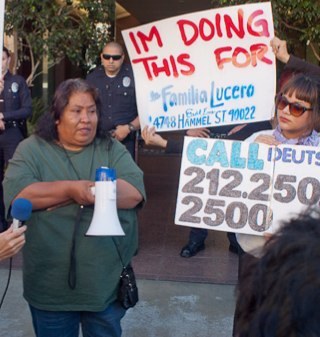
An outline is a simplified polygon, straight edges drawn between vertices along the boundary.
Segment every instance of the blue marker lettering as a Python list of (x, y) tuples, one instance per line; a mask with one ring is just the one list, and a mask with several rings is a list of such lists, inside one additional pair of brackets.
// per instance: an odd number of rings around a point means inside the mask
[(263, 160), (258, 158), (259, 152), (259, 144), (257, 143), (251, 143), (249, 146), (248, 159), (248, 163), (247, 165), (248, 169), (255, 170), (263, 170), (264, 166), (264, 162)]
[(196, 153), (198, 149), (205, 150), (203, 151), (207, 150), (207, 146), (208, 144), (206, 140), (200, 139), (194, 139), (196, 140), (192, 140), (188, 145), (187, 150), (187, 157), (190, 163), (197, 165), (201, 165), (205, 163), (206, 157), (206, 155), (197, 155), (197, 153)]
[(225, 144), (223, 141), (216, 141), (213, 146), (209, 155), (206, 162), (206, 165), (211, 166), (215, 164), (213, 163), (219, 162), (221, 166), (222, 167), (229, 167), (229, 163), (227, 153), (226, 151)]
[(232, 142), (231, 160), (231, 167), (234, 168), (245, 168), (246, 164), (246, 159), (240, 157), (242, 143), (240, 142), (234, 142), (233, 144)]

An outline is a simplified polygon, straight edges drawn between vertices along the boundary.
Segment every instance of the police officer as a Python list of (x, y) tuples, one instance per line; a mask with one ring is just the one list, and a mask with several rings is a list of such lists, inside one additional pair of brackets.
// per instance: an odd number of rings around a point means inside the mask
[(13, 75), (9, 70), (11, 59), (9, 50), (5, 47), (3, 47), (2, 60), (2, 75), (0, 79), (0, 166), (0, 182), (0, 232), (7, 228), (7, 225), (5, 219), (5, 213), (3, 201), (3, 194), (2, 183), (4, 176), (4, 171), (8, 162), (12, 157), (15, 150), (20, 141), (26, 136), (26, 119), (30, 117), (32, 113), (32, 101), (29, 89), (24, 78), (18, 75)]
[(105, 45), (101, 54), (101, 65), (87, 76), (87, 81), (94, 85), (99, 90), (103, 120), (106, 130), (111, 132), (112, 136), (123, 143), (127, 148), (134, 159), (135, 157), (135, 145), (136, 131), (140, 128), (140, 124), (137, 110), (134, 79), (132, 69), (129, 64), (124, 63), (124, 54), (122, 46), (115, 42), (110, 42)]

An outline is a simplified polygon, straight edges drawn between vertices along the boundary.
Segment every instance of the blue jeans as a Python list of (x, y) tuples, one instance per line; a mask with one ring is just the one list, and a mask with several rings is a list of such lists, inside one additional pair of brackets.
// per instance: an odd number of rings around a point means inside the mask
[(103, 311), (99, 312), (79, 311), (47, 311), (36, 309), (30, 305), (30, 307), (34, 329), (37, 337), (78, 337), (80, 325), (81, 324), (83, 337), (120, 337), (122, 332), (120, 321), (125, 314), (126, 311), (117, 300), (111, 304)]

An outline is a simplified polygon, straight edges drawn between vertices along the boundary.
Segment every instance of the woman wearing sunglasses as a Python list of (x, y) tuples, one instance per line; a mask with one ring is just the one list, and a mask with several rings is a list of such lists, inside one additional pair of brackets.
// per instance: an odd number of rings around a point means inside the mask
[(252, 141), (264, 143), (271, 145), (288, 144), (319, 146), (320, 139), (317, 131), (320, 125), (320, 114), (319, 110), (320, 100), (320, 82), (316, 79), (303, 74), (297, 74), (290, 79), (284, 86), (279, 94), (277, 95), (275, 104), (276, 108), (276, 114), (274, 122), (275, 130), (270, 130), (260, 131), (249, 137), (246, 141)]
[[(320, 124), (320, 84), (316, 79), (306, 75), (298, 74), (290, 78), (284, 85), (276, 98), (275, 107), (274, 129), (268, 130), (260, 131), (251, 135), (246, 141), (263, 143), (271, 145), (287, 144), (313, 146), (319, 146), (320, 142), (320, 138), (318, 132)], [(256, 258), (261, 256), (263, 246), (267, 239), (267, 237), (238, 233), (236, 235), (237, 242), (245, 253), (240, 256), (239, 265), (239, 280), (240, 284), (246, 272), (246, 267), (248, 263), (252, 263)], [(240, 312), (239, 301), (238, 297), (235, 310), (233, 336), (240, 336), (237, 326)]]
[[(251, 142), (265, 143), (269, 145), (290, 144), (294, 145), (319, 146), (320, 142), (320, 138), (318, 132), (320, 125), (320, 82), (315, 78), (301, 74), (297, 74), (292, 77), (283, 87), (277, 96), (275, 104), (276, 108), (276, 113), (273, 130), (266, 130), (255, 133), (245, 140)], [(260, 249), (263, 245), (265, 241), (265, 237), (237, 233), (237, 240), (244, 251), (249, 252), (253, 255), (259, 255)]]

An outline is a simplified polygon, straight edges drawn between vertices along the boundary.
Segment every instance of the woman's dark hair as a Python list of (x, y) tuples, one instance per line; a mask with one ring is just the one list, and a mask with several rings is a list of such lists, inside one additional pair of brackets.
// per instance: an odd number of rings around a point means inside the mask
[(98, 120), (96, 137), (101, 138), (109, 138), (109, 133), (107, 132), (101, 117), (101, 106), (99, 97), (97, 89), (90, 84), (86, 81), (77, 77), (76, 79), (69, 79), (62, 82), (58, 87), (55, 92), (53, 100), (51, 106), (50, 110), (41, 117), (38, 122), (35, 130), (35, 134), (44, 139), (50, 141), (58, 140), (58, 136), (56, 122), (60, 119), (65, 108), (68, 105), (70, 97), (75, 93), (89, 93), (94, 100), (96, 105), (97, 111)]
[(320, 336), (320, 264), (320, 215), (318, 211), (310, 209), (289, 221), (275, 234), (271, 238), (264, 247), (261, 259), (248, 259), (244, 256), (239, 282), (237, 298), (237, 307), (235, 319), (235, 336), (240, 337), (313, 337)]
[(314, 129), (318, 130), (320, 126), (320, 81), (316, 78), (309, 75), (305, 75), (300, 73), (291, 77), (283, 86), (277, 96), (275, 104), (277, 108), (277, 106), (280, 98), (282, 94), (286, 94), (291, 96), (295, 93), (296, 98), (307, 102), (311, 104), (312, 109), (310, 119), (310, 132)]

